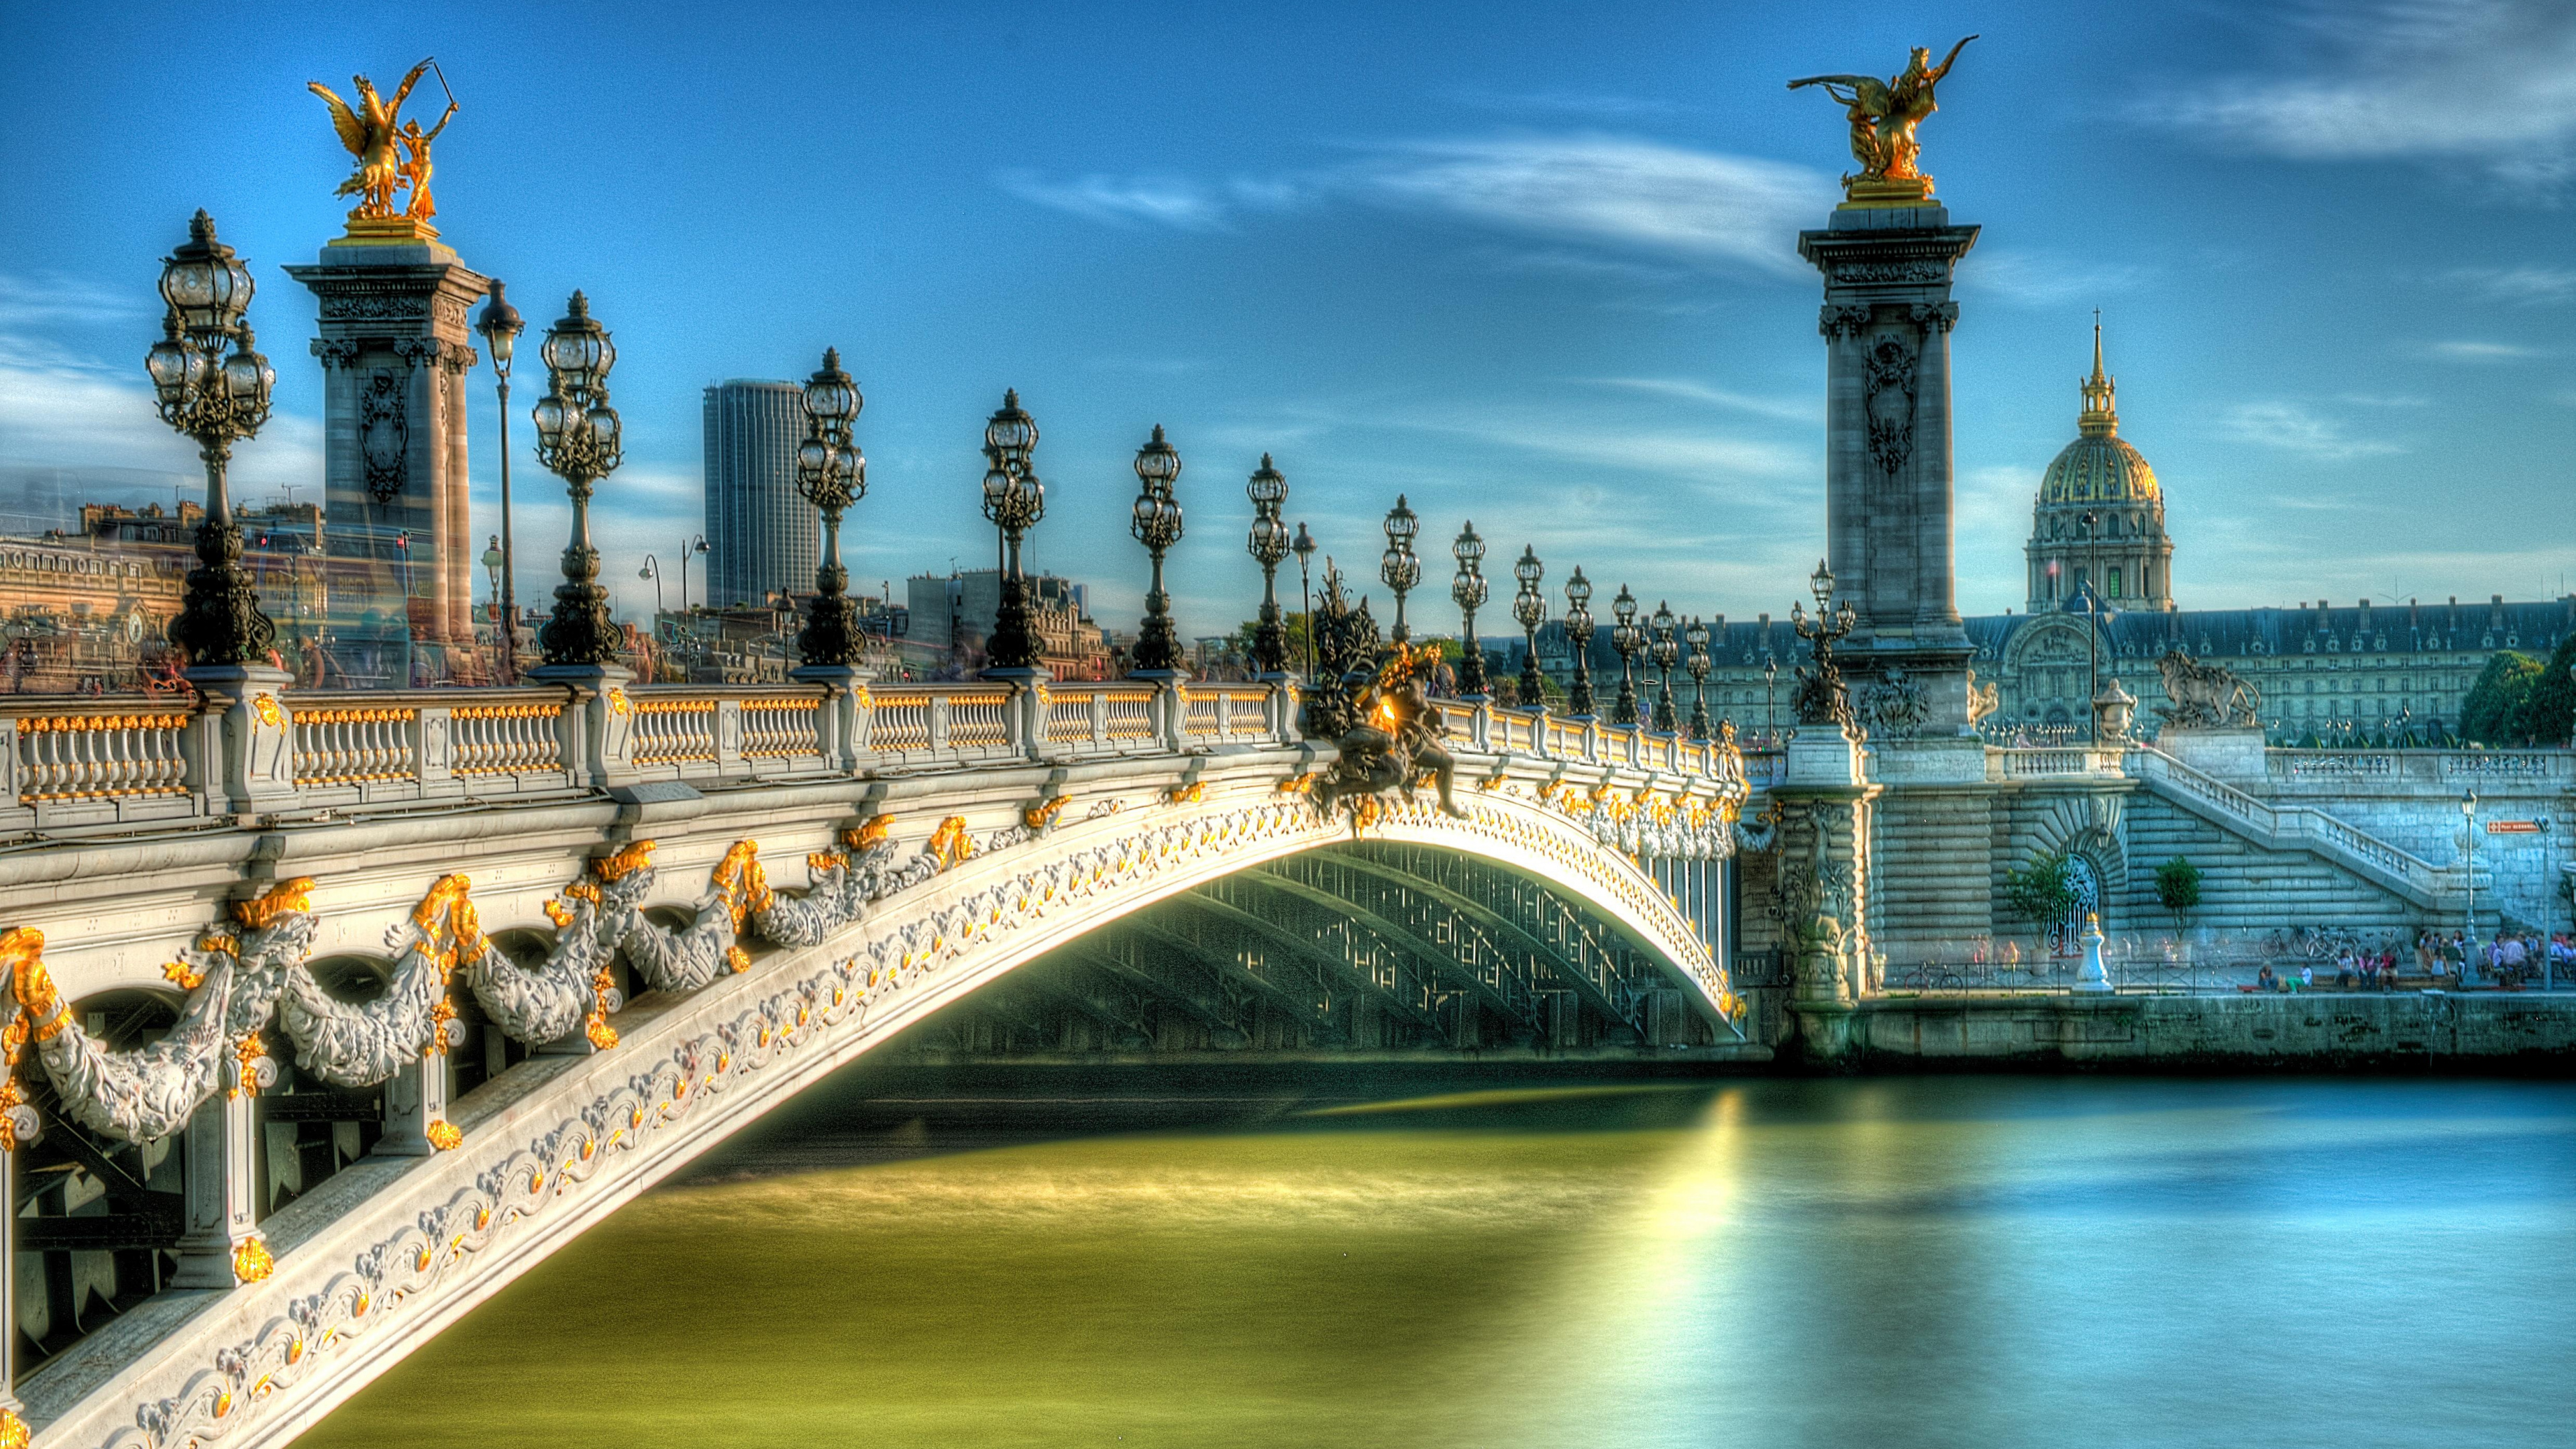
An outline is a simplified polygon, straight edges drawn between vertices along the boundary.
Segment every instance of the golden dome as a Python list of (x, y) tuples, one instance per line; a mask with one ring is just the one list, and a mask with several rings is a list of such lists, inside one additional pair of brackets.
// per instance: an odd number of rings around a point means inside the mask
[(2159, 487), (2150, 465), (2134, 447), (2117, 436), (2107, 435), (2081, 437), (2065, 447), (2046, 469), (2037, 501), (2043, 506), (2065, 504), (2154, 504), (2160, 502)]
[(2095, 327), (2095, 364), (2091, 376), (2078, 381), (2085, 405), (2079, 417), (2079, 437), (2065, 447), (2046, 469), (2037, 500), (2040, 506), (2071, 504), (2159, 504), (2159, 486), (2150, 466), (2135, 448), (2117, 436), (2114, 381), (2104, 371), (2099, 323)]

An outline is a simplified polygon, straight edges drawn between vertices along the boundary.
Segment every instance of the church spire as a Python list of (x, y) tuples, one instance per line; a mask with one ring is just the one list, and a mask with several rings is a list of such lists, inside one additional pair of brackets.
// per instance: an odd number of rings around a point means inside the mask
[(2105, 372), (2103, 357), (2099, 308), (2095, 309), (2093, 370), (2091, 376), (2079, 382), (2084, 404), (2079, 417), (2079, 430), (2083, 436), (2110, 436), (2116, 434), (2115, 383)]

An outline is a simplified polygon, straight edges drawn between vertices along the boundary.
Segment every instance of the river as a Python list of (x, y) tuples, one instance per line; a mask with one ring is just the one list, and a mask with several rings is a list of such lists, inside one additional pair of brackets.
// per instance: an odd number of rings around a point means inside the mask
[(1319, 1069), (1296, 1087), (1206, 1077), (931, 1082), (884, 1071), (825, 1085), (567, 1247), (371, 1386), (299, 1442), (305, 1446), (687, 1445), (1086, 1446), (2031, 1446), (2564, 1446), (2576, 1410), (2576, 1087), (2550, 1083), (2347, 1079), (2161, 1080), (2023, 1076), (1485, 1085), (1339, 1079)]

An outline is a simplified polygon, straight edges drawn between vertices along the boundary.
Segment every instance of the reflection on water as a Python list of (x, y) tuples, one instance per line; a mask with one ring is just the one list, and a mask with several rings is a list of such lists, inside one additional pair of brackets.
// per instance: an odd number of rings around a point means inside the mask
[[(575, 1242), (332, 1415), (304, 1444), (615, 1444), (1704, 1446), (2563, 1445), (2576, 1385), (2558, 1368), (2576, 1313), (2576, 1088), (2529, 1084), (1954, 1078), (1353, 1094), (944, 1096), (812, 1103)], [(1061, 1136), (1106, 1121), (1120, 1136)]]

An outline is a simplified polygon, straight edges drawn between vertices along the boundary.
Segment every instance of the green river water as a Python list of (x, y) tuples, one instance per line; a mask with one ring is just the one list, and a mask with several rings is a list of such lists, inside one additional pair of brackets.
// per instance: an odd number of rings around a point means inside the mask
[(1300, 1088), (1171, 1090), (1143, 1071), (1112, 1083), (907, 1091), (900, 1076), (813, 1094), (574, 1242), (349, 1402), (300, 1445), (1189, 1446), (2209, 1446), (2570, 1445), (2576, 1422), (2576, 1087), (2542, 1083), (1989, 1077), (1357, 1090), (1318, 1071)]

